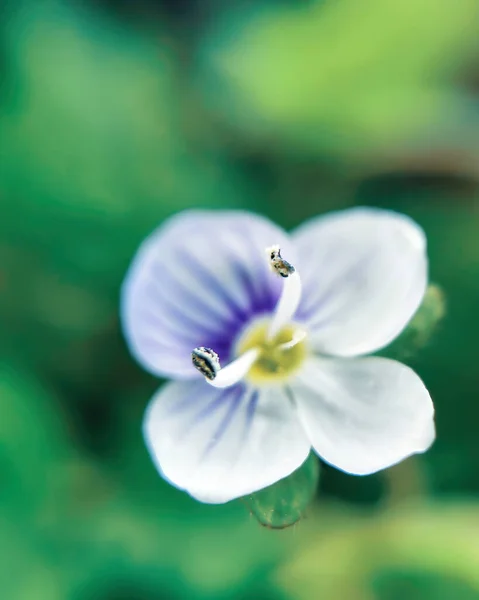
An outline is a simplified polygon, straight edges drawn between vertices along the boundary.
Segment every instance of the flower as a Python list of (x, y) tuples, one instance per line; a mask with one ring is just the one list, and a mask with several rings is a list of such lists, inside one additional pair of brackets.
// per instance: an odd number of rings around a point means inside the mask
[(155, 465), (165, 480), (204, 503), (221, 503), (255, 492), (289, 475), (305, 461), (312, 448), (324, 461), (348, 473), (362, 475), (373, 473), (429, 448), (435, 436), (433, 403), (423, 383), (410, 368), (398, 362), (378, 357), (364, 357), (388, 345), (405, 327), (418, 308), (426, 291), (428, 270), (425, 234), (410, 218), (393, 212), (368, 208), (355, 208), (314, 218), (289, 234), (261, 216), (239, 211), (186, 211), (171, 218), (145, 240), (133, 261), (122, 287), (122, 321), (129, 348), (138, 361), (153, 374), (173, 379), (155, 394), (144, 416), (144, 438)]

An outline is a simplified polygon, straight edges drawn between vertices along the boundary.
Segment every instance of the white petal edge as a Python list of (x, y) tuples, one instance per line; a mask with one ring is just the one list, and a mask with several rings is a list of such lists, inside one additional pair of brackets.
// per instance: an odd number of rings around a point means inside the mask
[(326, 462), (350, 474), (367, 475), (391, 466), (414, 454), (426, 451), (435, 440), (434, 407), (428, 391), (416, 373), (404, 364), (388, 359), (376, 357), (353, 359), (327, 359), (312, 357), (291, 386), (301, 421), (315, 451)]
[(387, 210), (359, 207), (322, 216), (307, 222), (292, 234), (296, 245), (303, 284), (302, 301), (298, 310), (298, 319), (304, 322), (310, 333), (309, 339), (312, 346), (318, 353), (346, 357), (372, 353), (388, 345), (406, 326), (421, 304), (428, 283), (428, 266), (425, 235), (421, 228), (409, 217)]
[(296, 410), (285, 391), (279, 388), (263, 388), (259, 392), (241, 385), (225, 389), (216, 389), (209, 386), (203, 381), (185, 381), (166, 384), (152, 399), (144, 418), (144, 437), (151, 456), (159, 472), (174, 486), (189, 493), (194, 498), (205, 503), (224, 503), (262, 489), (289, 475), (305, 461), (310, 451), (311, 446), (298, 419)]

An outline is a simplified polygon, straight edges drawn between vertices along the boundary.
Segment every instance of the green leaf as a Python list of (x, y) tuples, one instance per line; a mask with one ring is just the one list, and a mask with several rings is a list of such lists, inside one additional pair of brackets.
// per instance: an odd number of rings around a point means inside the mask
[(65, 443), (65, 427), (62, 421), (61, 409), (54, 394), (30, 373), (19, 369), (13, 364), (0, 363), (0, 461), (2, 476), (2, 483), (0, 497), (0, 508), (22, 521), (25, 513), (30, 511), (47, 496), (54, 493), (56, 481), (52, 476), (52, 472), (56, 467), (60, 468), (73, 452)]
[(302, 539), (303, 543), (291, 552), (287, 561), (279, 567), (275, 581), (289, 596), (299, 600), (308, 600), (312, 598), (386, 599), (372, 592), (380, 592), (376, 577), (386, 572), (425, 573), (435, 577), (447, 579), (447, 586), (455, 595), (439, 595), (437, 589), (424, 590), (422, 595), (414, 596), (409, 588), (400, 595), (389, 598), (424, 598), (464, 600), (479, 596), (479, 581), (477, 536), (470, 533), (477, 530), (479, 507), (477, 503), (468, 501), (434, 502), (422, 501), (417, 503), (405, 502), (395, 508), (378, 512), (352, 511), (343, 506), (322, 504), (320, 511), (314, 511)]
[(288, 527), (298, 522), (303, 516), (305, 511), (313, 499), (319, 478), (319, 460), (312, 452), (301, 467), (289, 476), (272, 485), (258, 492), (242, 498), (261, 525), (272, 528), (279, 529)]
[(412, 136), (417, 139), (418, 131), (429, 131), (447, 119), (458, 98), (443, 91), (450, 74), (472, 51), (476, 35), (471, 22), (472, 0), (448, 1), (439, 15), (432, 0), (420, 4), (411, 0), (391, 4), (376, 0), (368, 0), (359, 7), (355, 0), (339, 2), (300, 2), (290, 6), (255, 3), (254, 7), (232, 12), (224, 20), (218, 19), (217, 30), (205, 35), (203, 53), (203, 95), (215, 111), (222, 113), (238, 136), (265, 146), (273, 138), (293, 150), (318, 152), (324, 156), (353, 157), (382, 151)]
[(434, 598), (434, 600), (477, 600), (478, 596), (477, 588), (461, 578), (445, 573), (414, 568), (407, 569), (397, 568), (387, 568), (381, 570), (372, 577), (372, 588), (374, 592), (374, 597), (378, 600), (401, 600), (406, 597), (410, 600), (421, 600), (425, 598)]

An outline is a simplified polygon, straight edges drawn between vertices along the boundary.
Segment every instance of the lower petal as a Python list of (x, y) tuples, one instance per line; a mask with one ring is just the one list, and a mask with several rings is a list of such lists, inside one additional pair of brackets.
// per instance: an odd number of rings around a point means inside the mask
[(362, 359), (331, 359), (311, 358), (292, 386), (301, 421), (315, 451), (328, 463), (348, 473), (362, 475), (373, 473), (397, 463), (410, 455), (423, 452), (430, 447), (435, 438), (434, 409), (429, 393), (420, 379), (410, 368), (398, 362), (382, 358), (371, 357)]
[(223, 503), (266, 487), (287, 476), (301, 465), (309, 454), (310, 444), (298, 420), (295, 409), (285, 391), (279, 388), (250, 389), (241, 384), (225, 389), (213, 388), (203, 381), (170, 382), (156, 394), (146, 412), (144, 423), (144, 436), (151, 455), (160, 473), (173, 485), (187, 492), (197, 500), (208, 503)]

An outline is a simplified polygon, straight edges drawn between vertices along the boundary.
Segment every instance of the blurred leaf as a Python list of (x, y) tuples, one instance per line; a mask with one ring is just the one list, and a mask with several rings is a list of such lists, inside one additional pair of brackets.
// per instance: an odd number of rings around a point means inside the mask
[(175, 82), (175, 65), (166, 46), (149, 42), (126, 29), (118, 29), (113, 23), (93, 12), (75, 10), (65, 2), (46, 3), (41, 6), (34, 4), (29, 11), (12, 11), (7, 32), (8, 50), (17, 69), (12, 74), (16, 94), (10, 94), (0, 122), (2, 134), (2, 194), (29, 207), (34, 212), (23, 225), (33, 225), (33, 216), (50, 225), (52, 216), (64, 218), (70, 216), (112, 227), (115, 222), (132, 225), (128, 219), (135, 217), (140, 221), (133, 225), (140, 228), (182, 207), (202, 205), (220, 205), (234, 201), (225, 196), (225, 191), (235, 194), (215, 156), (193, 152), (184, 134), (177, 96), (182, 91)]
[(386, 569), (377, 573), (373, 577), (372, 586), (377, 600), (402, 600), (406, 598), (410, 600), (422, 600), (426, 598), (433, 600), (478, 600), (479, 596), (478, 590), (460, 578), (452, 577), (436, 572), (423, 572), (418, 569), (413, 569), (406, 571), (398, 569)]
[(249, 496), (245, 496), (243, 500), (254, 515), (262, 525), (276, 529), (281, 529), (295, 524), (303, 517), (315, 494), (319, 479), (319, 462), (317, 456), (311, 453), (303, 465), (289, 476), (272, 485)]
[(288, 150), (321, 152), (325, 155), (348, 156), (360, 161), (365, 152), (380, 150), (433, 130), (452, 114), (459, 100), (446, 86), (457, 66), (474, 53), (476, 0), (448, 0), (438, 12), (435, 0), (419, 3), (412, 0), (388, 4), (380, 0), (347, 0), (342, 2), (315, 1), (288, 7), (272, 4), (230, 13), (204, 40), (204, 60), (200, 83), (207, 104), (222, 114), (238, 136), (267, 147), (275, 144)]
[(50, 391), (44, 387), (27, 372), (19, 370), (11, 364), (2, 364), (0, 368), (0, 463), (2, 467), (2, 484), (0, 492), (0, 505), (12, 512), (17, 519), (25, 519), (25, 512), (32, 514), (32, 509), (55, 491), (56, 482), (52, 475), (53, 466), (60, 464), (72, 453), (66, 444), (60, 404)]
[(381, 514), (374, 514), (347, 512), (323, 506), (320, 513), (309, 524), (309, 544), (298, 547), (296, 551), (278, 571), (277, 578), (282, 587), (298, 600), (308, 600), (321, 597), (327, 598), (370, 599), (372, 590), (371, 585), (376, 574), (388, 569), (429, 573), (461, 582), (461, 588), (465, 587), (479, 595), (479, 547), (476, 542), (479, 531), (479, 504), (472, 502), (437, 503), (405, 504), (394, 510), (386, 510)]

